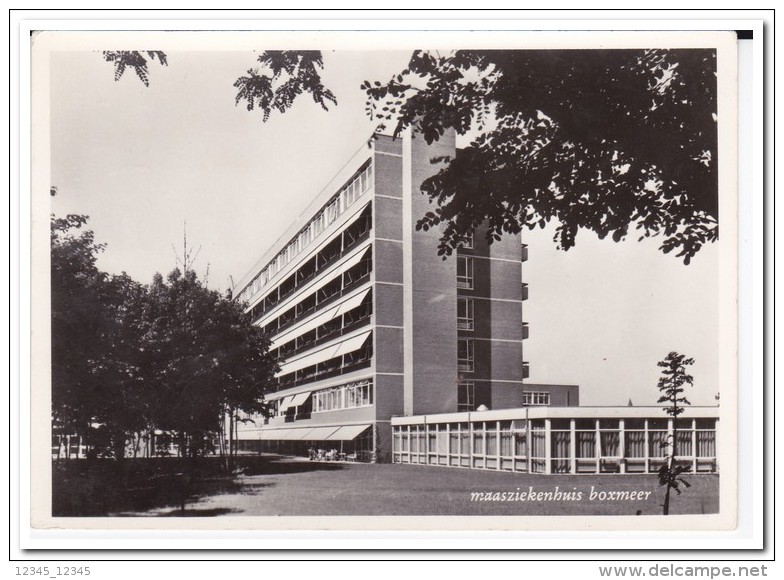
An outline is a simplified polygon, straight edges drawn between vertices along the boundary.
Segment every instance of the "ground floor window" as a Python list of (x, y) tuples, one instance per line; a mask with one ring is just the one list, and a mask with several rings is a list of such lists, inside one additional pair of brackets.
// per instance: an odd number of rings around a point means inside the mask
[(393, 427), (393, 461), (404, 463), (423, 463), (475, 468), (542, 473), (656, 473), (669, 452), (674, 432), (676, 444), (676, 462), (690, 472), (712, 473), (718, 471), (716, 440), (716, 419), (679, 419), (677, 425), (671, 418), (627, 419), (592, 418), (568, 419), (548, 419), (481, 421), (454, 423), (431, 423)]
[(316, 391), (313, 392), (313, 412), (320, 412), (365, 406), (373, 404), (373, 385), (371, 379), (360, 381)]

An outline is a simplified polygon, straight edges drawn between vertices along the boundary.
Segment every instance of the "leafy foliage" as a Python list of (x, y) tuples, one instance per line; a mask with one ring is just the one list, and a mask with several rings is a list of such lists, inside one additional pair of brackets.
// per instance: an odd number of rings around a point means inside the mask
[(297, 97), (305, 92), (310, 93), (315, 103), (319, 104), (324, 110), (328, 110), (327, 103), (337, 104), (336, 98), (330, 90), (325, 87), (321, 81), (319, 70), (323, 69), (323, 59), (320, 51), (281, 51), (269, 50), (261, 54), (257, 60), (263, 67), (249, 69), (246, 76), (239, 77), (233, 85), (238, 89), (235, 101), (235, 105), (245, 100), (247, 110), (251, 111), (257, 108), (263, 112), (263, 121), (267, 121), (273, 109), (282, 113), (289, 109)]
[(683, 395), (686, 386), (693, 386), (693, 377), (686, 373), (686, 367), (693, 365), (694, 360), (676, 352), (670, 352), (664, 360), (656, 364), (663, 369), (657, 388), (662, 393), (657, 402), (660, 404), (665, 403), (665, 412), (675, 418), (685, 410), (685, 405), (692, 404)]
[(145, 86), (149, 86), (149, 81), (148, 58), (153, 61), (157, 59), (160, 64), (164, 66), (168, 65), (167, 55), (161, 51), (103, 51), (102, 55), (105, 61), (113, 63), (115, 70), (114, 81), (119, 81), (125, 73), (126, 69), (131, 68), (142, 82)]
[(266, 412), (262, 394), (271, 382), (277, 367), (267, 352), (269, 341), (259, 328), (253, 326), (240, 305), (203, 286), (191, 269), (183, 273), (176, 268), (165, 279), (157, 274), (150, 287), (149, 298), (142, 316), (145, 329), (143, 345), (157, 396), (157, 402), (154, 422), (160, 429), (180, 433), (182, 445), (200, 441), (219, 430), (223, 413), (230, 409), (239, 409), (249, 414)]
[(130, 434), (146, 428), (148, 416), (136, 345), (139, 306), (144, 297), (144, 288), (126, 275), (111, 276), (99, 271), (95, 264), (97, 255), (105, 246), (95, 243), (93, 231), (82, 229), (88, 221), (85, 215), (69, 215), (64, 218), (51, 217), (52, 342), (52, 391), (54, 424), (60, 432), (82, 435), (88, 444), (107, 455), (121, 455)]
[[(663, 410), (675, 420), (685, 410), (685, 406), (691, 404), (683, 394), (686, 386), (693, 386), (693, 377), (686, 372), (686, 367), (694, 364), (694, 360), (676, 352), (670, 352), (665, 359), (656, 364), (664, 369), (657, 385), (661, 395), (657, 402), (666, 404)], [(670, 492), (674, 489), (680, 496), (681, 486), (689, 488), (690, 484), (681, 475), (687, 471), (687, 467), (674, 463), (677, 455), (677, 422), (673, 421), (673, 431), (661, 445), (669, 449), (669, 453), (658, 472), (659, 486), (666, 486), (665, 500), (663, 505), (664, 515), (669, 514)]]
[[(714, 49), (611, 50), (458, 50), (443, 55), (437, 51), (416, 50), (405, 69), (385, 83), (365, 81), (362, 86), (368, 95), (367, 114), (382, 125), (391, 124), (396, 135), (411, 127), (430, 144), (451, 129), (471, 140), (453, 159), (433, 160), (448, 163), (422, 184), (422, 190), (437, 206), (418, 221), (417, 228), (442, 227), (438, 253), (448, 255), (478, 227), (485, 226), (488, 241), (556, 222), (555, 243), (566, 251), (575, 245), (578, 232), (585, 229), (618, 242), (629, 237), (661, 237), (661, 252), (674, 252), (687, 265), (704, 245), (718, 240), (718, 210), (716, 56)], [(307, 92), (325, 111), (337, 98), (322, 82), (323, 59), (320, 51), (264, 51), (257, 59), (261, 65), (235, 80), (235, 105), (243, 101), (249, 111), (259, 108), (266, 122), (272, 111), (287, 112), (297, 97)], [(104, 59), (114, 63), (116, 80), (131, 66), (147, 86), (147, 61), (141, 52), (104, 52)], [(166, 65), (166, 54), (150, 50), (146, 54)]]
[(418, 221), (418, 228), (444, 226), (439, 248), (448, 255), (466, 235), (487, 221), (489, 241), (503, 233), (518, 233), (557, 220), (555, 243), (563, 250), (573, 247), (579, 228), (593, 230), (600, 238), (625, 239), (633, 226), (640, 238), (662, 234), (662, 252), (676, 251), (686, 265), (705, 243), (715, 241), (718, 235), (716, 91), (715, 52), (710, 50), (595, 50), (489, 51), (456, 51), (445, 56), (427, 51), (415, 51), (406, 69), (383, 85), (365, 83), (371, 116), (383, 123), (394, 123), (395, 135), (412, 126), (430, 144), (451, 128), (461, 135), (473, 135), (472, 141), (449, 164), (423, 183), (422, 189), (438, 207)]
[(84, 228), (89, 218), (77, 214), (61, 218), (51, 217), (52, 341), (52, 409), (54, 426), (59, 433), (82, 435), (94, 454), (123, 458), (127, 444), (138, 439), (140, 433), (157, 429), (176, 434), (183, 453), (199, 454), (222, 428), (224, 414), (265, 414), (264, 392), (272, 382), (277, 366), (268, 353), (269, 340), (238, 304), (205, 287), (192, 271), (173, 271), (165, 280), (158, 274), (149, 286), (140, 285), (125, 274), (111, 276), (97, 269), (96, 258), (105, 246), (95, 243), (93, 232)]
[(105, 279), (95, 265), (97, 254), (104, 248), (94, 242), (92, 231), (80, 229), (87, 223), (87, 216), (69, 215), (64, 218), (51, 217), (51, 326), (52, 348), (52, 399), (54, 424), (74, 433), (84, 433), (94, 417), (90, 394), (97, 388), (91, 371), (100, 345), (98, 338), (103, 332), (101, 286)]

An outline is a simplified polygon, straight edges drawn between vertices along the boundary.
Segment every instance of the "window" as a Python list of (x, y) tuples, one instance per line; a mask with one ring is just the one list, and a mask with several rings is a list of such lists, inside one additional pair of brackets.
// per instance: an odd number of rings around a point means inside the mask
[(368, 189), (371, 181), (370, 179), (371, 173), (371, 167), (369, 164), (362, 173), (360, 177), (361, 181), (361, 189), (363, 192)]
[(340, 212), (340, 198), (338, 197), (327, 207), (326, 212), (326, 218), (327, 224), (333, 223), (337, 218)]
[(324, 230), (325, 224), (325, 214), (323, 211), (313, 220), (312, 224), (314, 236), (316, 236)]
[(545, 406), (550, 405), (550, 393), (546, 392), (535, 392), (527, 391), (523, 393), (523, 406)]
[(462, 239), (459, 245), (459, 248), (464, 249), (474, 249), (474, 235), (476, 233), (472, 232)]
[(313, 393), (313, 412), (319, 412), (357, 407), (371, 405), (373, 401), (372, 394), (372, 381), (366, 380), (321, 390)]
[(457, 287), (463, 289), (473, 289), (473, 259), (469, 257), (458, 256), (457, 261)]
[(458, 339), (458, 371), (467, 372), (474, 372), (474, 344), (472, 339)]
[(457, 326), (458, 330), (474, 330), (474, 303), (472, 298), (464, 297), (457, 297)]
[(458, 385), (458, 403), (457, 408), (458, 412), (470, 412), (475, 410), (475, 390), (473, 382), (466, 382)]
[[(281, 252), (272, 259), (260, 275), (246, 285), (237, 295), (237, 300), (247, 302), (253, 295), (262, 290), (269, 281), (308, 246), (353, 203), (372, 185), (372, 167), (369, 161), (353, 178), (344, 188), (340, 190), (318, 214), (307, 224), (305, 228), (286, 245)], [(365, 228), (359, 228), (360, 236), (367, 232), (370, 226), (370, 220), (368, 215), (362, 222)], [(340, 243), (338, 239), (338, 251), (340, 251)]]

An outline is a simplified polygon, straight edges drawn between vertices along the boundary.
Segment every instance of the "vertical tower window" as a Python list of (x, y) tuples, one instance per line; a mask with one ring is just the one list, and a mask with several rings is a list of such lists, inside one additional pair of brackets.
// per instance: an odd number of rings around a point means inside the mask
[(458, 363), (458, 371), (465, 372), (474, 372), (474, 344), (472, 339), (458, 338), (458, 351), (457, 355)]
[(457, 261), (457, 287), (463, 289), (473, 289), (473, 280), (474, 276), (473, 271), (473, 258), (462, 256), (458, 256)]
[(462, 249), (474, 249), (474, 237), (475, 233), (471, 231), (471, 233), (464, 237), (460, 243), (458, 247)]
[(474, 330), (474, 303), (473, 298), (467, 297), (457, 297), (457, 326), (458, 330)]
[(458, 383), (458, 412), (469, 412), (475, 410), (475, 391), (473, 382)]

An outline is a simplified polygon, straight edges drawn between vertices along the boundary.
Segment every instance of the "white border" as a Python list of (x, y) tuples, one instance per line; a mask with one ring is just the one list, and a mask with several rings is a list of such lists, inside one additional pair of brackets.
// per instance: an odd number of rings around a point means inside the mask
[[(365, 542), (352, 533), (338, 533), (341, 538), (354, 538), (353, 547), (370, 544), (384, 538), (383, 547), (422, 547), (421, 539), (427, 539), (429, 548), (476, 548), (482, 546), (497, 548), (520, 548), (519, 539), (526, 539), (524, 547), (536, 549), (566, 544), (575, 547), (574, 540), (579, 539), (579, 548), (606, 548), (606, 538), (593, 532), (588, 540), (582, 534), (558, 533), (556, 538), (546, 533), (537, 533), (534, 539), (530, 534), (483, 532), (457, 532), (450, 534), (440, 533), (442, 540), (434, 539), (432, 533), (387, 533)], [(751, 473), (755, 474), (753, 491), (741, 489), (742, 514), (752, 514), (752, 529), (745, 530), (743, 525), (735, 532), (707, 536), (701, 541), (689, 533), (689, 547), (735, 549), (761, 546), (758, 524), (761, 518), (761, 478), (753, 466), (762, 466), (761, 421), (763, 411), (760, 397), (755, 397), (751, 405), (746, 401), (739, 401), (741, 424), (758, 426), (751, 434), (753, 452), (741, 454), (742, 459), (749, 458), (752, 463)], [(161, 547), (160, 538), (174, 539), (165, 532), (143, 532), (144, 538), (131, 532), (103, 534), (104, 538), (97, 541), (91, 531), (70, 532), (63, 538), (56, 533), (29, 533), (29, 519), (22, 518), (22, 547), (68, 547)], [(109, 27), (117, 29), (144, 28), (150, 29), (175, 28), (229, 29), (239, 26), (247, 29), (249, 20), (225, 21), (204, 23), (197, 21), (95, 21), (32, 20), (20, 22), (20, 40), (26, 39), (28, 30), (46, 28), (92, 30)], [(674, 29), (711, 30), (717, 27), (713, 21), (677, 21), (669, 20), (637, 22), (577, 20), (579, 21), (535, 22), (536, 29), (562, 30), (573, 27), (610, 30), (657, 29)], [(346, 541), (334, 539), (335, 533), (275, 532), (256, 534), (255, 537), (265, 537), (265, 547), (273, 548), (292, 547), (346, 547)], [(751, 310), (753, 324), (751, 355), (753, 361), (751, 368), (741, 367), (741, 377), (758, 386), (760, 377), (754, 375), (761, 367), (762, 350), (758, 344), (761, 328), (761, 287), (744, 283), (741, 288), (752, 289), (753, 305), (747, 305), (741, 289), (742, 311)], [(19, 206), (20, 242), (19, 281), (29, 280), (27, 268), (29, 261), (29, 223), (24, 218), (29, 212), (28, 200), (21, 195)], [(685, 538), (662, 540), (658, 533), (641, 538), (625, 539), (611, 536), (615, 547), (673, 547)], [(347, 25), (336, 21), (311, 20), (291, 22), (264, 21), (264, 26), (273, 29), (323, 29), (328, 26), (334, 28)], [(217, 547), (213, 532), (178, 532), (177, 536), (191, 541), (167, 543), (166, 547)], [(372, 22), (373, 28), (457, 28), (455, 22), (427, 21), (398, 21)], [(761, 21), (721, 21), (723, 29), (754, 29), (755, 45), (761, 45), (762, 29)], [(20, 87), (29, 87), (29, 50), (23, 40), (20, 44)], [(762, 111), (760, 90), (754, 97), (754, 143), (761, 143)], [(25, 315), (30, 309), (23, 291), (19, 297), (20, 337), (29, 336), (29, 323)], [(20, 168), (29, 166), (29, 141), (26, 134), (20, 134)], [(756, 197), (753, 212), (754, 232), (761, 232), (761, 197)], [(30, 114), (26, 99), (19, 101), (21, 126), (29, 126)], [(754, 74), (759, 88), (762, 70), (762, 53), (757, 50), (754, 55)], [(510, 24), (508, 20), (482, 21), (483, 29), (508, 29)], [(754, 280), (761, 280), (762, 265), (759, 251), (753, 251)], [(257, 540), (230, 540), (231, 548), (259, 547)], [(20, 473), (24, 490), (29, 466), (24, 455), (19, 457)], [(29, 448), (26, 432), (12, 421), (11, 428), (19, 434), (22, 448)], [(756, 155), (754, 165), (756, 182), (761, 183), (762, 155)], [(22, 419), (28, 418), (29, 401), (21, 389)], [(30, 191), (28, 177), (23, 170), (20, 174), (20, 191)], [(21, 339), (19, 356), (22, 361), (30, 360), (26, 342)], [(19, 371), (20, 385), (29, 382), (28, 369), (21, 365)], [(20, 495), (21, 515), (30, 514), (24, 493)], [(365, 26), (367, 21), (350, 21), (351, 28)], [(754, 240), (752, 249), (758, 250), (762, 242), (758, 235)], [(206, 536), (205, 541), (193, 542)]]

